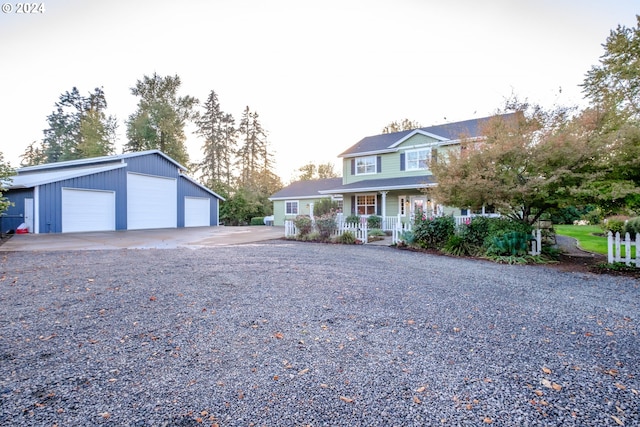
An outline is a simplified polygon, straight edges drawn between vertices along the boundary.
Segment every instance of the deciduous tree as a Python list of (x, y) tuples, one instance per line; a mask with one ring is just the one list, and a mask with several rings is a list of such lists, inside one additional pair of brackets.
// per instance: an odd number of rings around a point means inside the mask
[(162, 77), (155, 73), (151, 76), (144, 76), (142, 80), (138, 80), (135, 86), (131, 89), (131, 93), (139, 98), (137, 111), (129, 116), (127, 123), (127, 135), (128, 141), (125, 145), (125, 151), (142, 151), (152, 149), (160, 150), (183, 165), (188, 165), (188, 155), (185, 144), (186, 139), (184, 129), (188, 120), (193, 117), (193, 109), (198, 102), (196, 98), (189, 96), (179, 96), (178, 92), (181, 85), (181, 81), (178, 75)]
[(393, 121), (386, 126), (382, 129), (382, 133), (385, 134), (420, 128), (421, 126), (417, 121), (413, 121), (406, 118), (401, 121)]

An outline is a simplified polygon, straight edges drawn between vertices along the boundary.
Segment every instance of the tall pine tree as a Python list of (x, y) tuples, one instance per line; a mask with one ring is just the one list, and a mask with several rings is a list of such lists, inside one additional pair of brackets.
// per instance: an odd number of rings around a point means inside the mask
[(204, 159), (198, 166), (204, 181), (208, 186), (217, 190), (227, 192), (232, 184), (233, 157), (235, 150), (237, 130), (235, 128), (235, 121), (232, 115), (224, 113), (221, 109), (216, 92), (212, 90), (204, 104), (205, 112), (196, 115), (195, 122), (197, 126), (196, 134), (204, 138), (202, 149), (204, 154)]

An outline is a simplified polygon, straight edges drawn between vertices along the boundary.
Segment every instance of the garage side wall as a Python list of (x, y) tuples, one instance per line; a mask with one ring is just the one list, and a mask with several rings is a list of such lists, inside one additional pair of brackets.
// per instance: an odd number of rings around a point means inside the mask
[(39, 211), (39, 229), (40, 233), (58, 233), (62, 232), (62, 188), (71, 188), (101, 190), (115, 191), (116, 215), (116, 230), (126, 229), (126, 191), (122, 191), (126, 186), (126, 172), (124, 168), (114, 170), (70, 179), (43, 185), (40, 186), (38, 207)]
[(189, 197), (210, 198), (210, 226), (215, 226), (219, 225), (218, 212), (219, 211), (218, 207), (219, 199), (209, 193), (186, 179), (181, 177), (178, 182), (178, 227), (185, 227), (185, 197)]
[(25, 212), (24, 213), (25, 201), (26, 198), (33, 198), (34, 193), (33, 189), (22, 189), (20, 190), (13, 190), (7, 191), (4, 195), (12, 204), (0, 219), (0, 226), (3, 233), (11, 230), (15, 231), (20, 224), (24, 222), (24, 218)]

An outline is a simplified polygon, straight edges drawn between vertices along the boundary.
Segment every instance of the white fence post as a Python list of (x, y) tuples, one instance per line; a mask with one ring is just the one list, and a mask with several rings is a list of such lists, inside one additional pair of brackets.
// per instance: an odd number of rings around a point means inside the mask
[[(640, 245), (640, 233), (636, 233), (635, 241), (631, 240), (630, 233), (625, 233), (625, 238), (623, 242), (621, 239), (620, 233), (616, 231), (615, 238), (613, 237), (613, 233), (610, 231), (607, 236), (608, 242), (608, 263), (622, 262), (623, 258), (621, 252), (623, 246), (625, 250), (624, 263), (629, 266), (633, 264), (637, 267), (640, 267), (640, 255), (639, 251)], [(635, 257), (631, 257), (632, 247), (635, 247), (636, 252)]]
[(613, 235), (611, 231), (609, 231), (608, 234), (607, 238), (608, 242), (608, 263), (613, 265), (614, 261), (614, 244)]

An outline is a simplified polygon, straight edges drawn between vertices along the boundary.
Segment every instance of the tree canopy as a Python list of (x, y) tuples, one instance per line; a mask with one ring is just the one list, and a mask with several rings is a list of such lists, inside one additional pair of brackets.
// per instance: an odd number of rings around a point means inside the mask
[(385, 134), (403, 131), (416, 129), (422, 127), (417, 121), (413, 121), (406, 118), (399, 122), (395, 120), (391, 122), (382, 129), (382, 133)]
[(9, 207), (10, 203), (4, 195), (4, 193), (7, 189), (7, 185), (10, 181), (10, 177), (14, 175), (14, 171), (10, 164), (4, 162), (4, 156), (2, 152), (0, 152), (0, 214), (6, 211)]
[(132, 94), (139, 97), (137, 111), (130, 115), (127, 124), (127, 135), (128, 141), (125, 145), (124, 150), (129, 152), (156, 149), (163, 152), (183, 165), (187, 165), (189, 158), (185, 144), (186, 138), (184, 130), (187, 121), (193, 117), (193, 109), (198, 102), (196, 98), (189, 96), (177, 96), (182, 82), (178, 75), (162, 77), (155, 73), (151, 76), (144, 76), (142, 80), (138, 80), (135, 86), (131, 90)]
[(107, 102), (104, 92), (101, 88), (97, 88), (87, 96), (82, 96), (77, 88), (73, 87), (71, 91), (64, 92), (55, 104), (56, 109), (47, 117), (49, 127), (43, 131), (44, 137), (40, 144), (36, 141), (32, 142), (21, 156), (23, 166), (108, 155), (113, 154), (116, 138), (117, 122), (114, 116), (106, 116)]
[(341, 175), (335, 171), (333, 163), (329, 162), (323, 163), (318, 164), (313, 162), (310, 162), (297, 169), (297, 175), (294, 180), (309, 180), (331, 178), (335, 178)]

